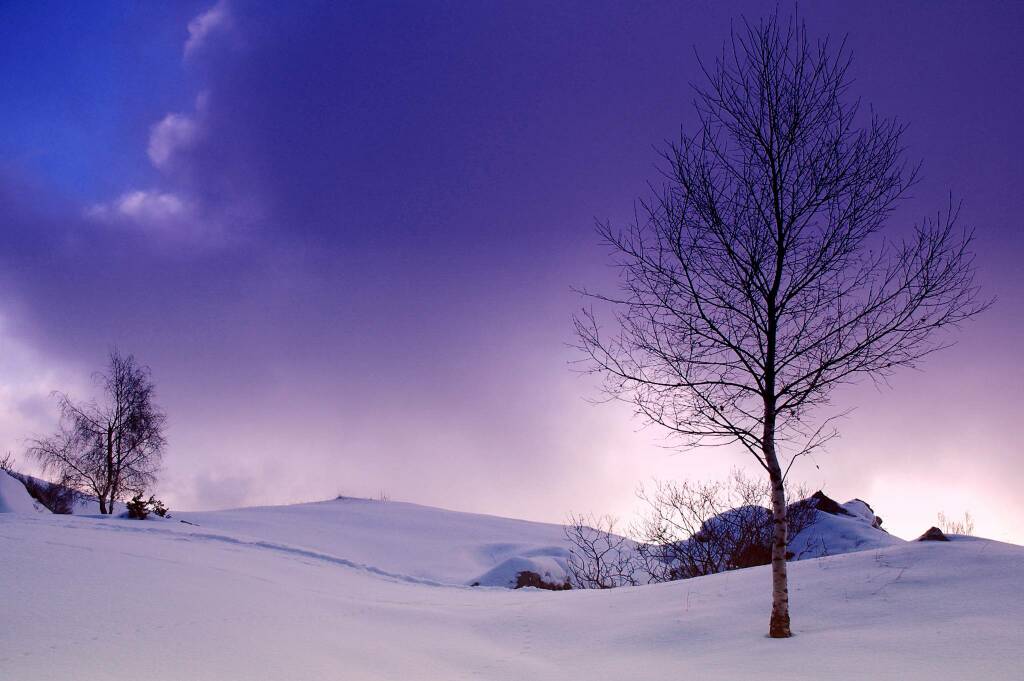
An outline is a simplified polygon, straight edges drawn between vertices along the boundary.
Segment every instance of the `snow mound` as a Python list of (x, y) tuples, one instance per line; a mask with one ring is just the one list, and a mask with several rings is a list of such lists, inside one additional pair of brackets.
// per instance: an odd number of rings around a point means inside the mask
[[(857, 498), (840, 505), (820, 493), (804, 501), (816, 502), (818, 506), (814, 523), (791, 538), (789, 542), (789, 550), (797, 560), (883, 548), (904, 544), (904, 540), (894, 537), (881, 528), (882, 522), (867, 503)], [(829, 511), (821, 510), (828, 507)]]
[(24, 484), (4, 471), (0, 471), (0, 512), (25, 513), (39, 513), (48, 514), (49, 510), (30, 496)]

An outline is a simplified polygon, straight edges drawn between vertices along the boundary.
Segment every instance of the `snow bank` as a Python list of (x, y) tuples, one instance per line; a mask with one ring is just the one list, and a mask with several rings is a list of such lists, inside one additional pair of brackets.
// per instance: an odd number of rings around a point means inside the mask
[(17, 513), (41, 513), (48, 514), (49, 510), (36, 501), (30, 496), (23, 483), (4, 471), (0, 471), (0, 513), (12, 512)]

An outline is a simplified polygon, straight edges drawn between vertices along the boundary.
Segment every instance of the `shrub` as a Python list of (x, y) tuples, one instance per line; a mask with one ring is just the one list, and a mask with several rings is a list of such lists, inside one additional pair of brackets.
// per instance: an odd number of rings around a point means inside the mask
[(128, 517), (134, 519), (145, 519), (149, 514), (149, 502), (142, 499), (142, 493), (137, 493), (127, 505)]
[(152, 507), (153, 513), (160, 517), (169, 517), (169, 510), (160, 499), (158, 500), (151, 496), (149, 502)]
[(162, 502), (151, 495), (148, 500), (143, 500), (141, 491), (135, 495), (127, 505), (128, 517), (134, 519), (145, 519), (151, 512), (160, 517), (169, 517), (169, 510)]

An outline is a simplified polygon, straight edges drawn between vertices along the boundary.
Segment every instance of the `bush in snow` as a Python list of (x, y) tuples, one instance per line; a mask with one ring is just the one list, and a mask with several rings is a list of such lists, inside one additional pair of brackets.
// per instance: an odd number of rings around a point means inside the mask
[(168, 517), (169, 510), (161, 500), (157, 500), (152, 495), (149, 500), (149, 504), (151, 505), (153, 513), (160, 517)]
[(135, 495), (127, 505), (128, 517), (135, 519), (145, 519), (151, 512), (161, 517), (168, 517), (168, 509), (162, 502), (151, 495), (148, 500), (143, 500), (141, 491)]
[(128, 517), (134, 519), (145, 519), (149, 514), (149, 506), (148, 502), (142, 499), (142, 493), (137, 493), (126, 505)]

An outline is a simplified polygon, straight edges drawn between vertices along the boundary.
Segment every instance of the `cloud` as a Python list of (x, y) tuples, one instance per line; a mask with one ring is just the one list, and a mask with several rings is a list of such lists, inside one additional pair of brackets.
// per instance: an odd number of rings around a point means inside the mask
[(173, 158), (178, 151), (192, 146), (199, 137), (199, 127), (195, 119), (183, 114), (169, 113), (152, 128), (147, 151), (149, 158), (155, 167), (165, 171), (173, 162)]
[(50, 397), (53, 390), (61, 390), (80, 397), (89, 395), (90, 384), (84, 372), (38, 350), (15, 335), (4, 315), (0, 316), (0, 373), (3, 377), (0, 387), (0, 453), (11, 452), (17, 457), (19, 467), (28, 472), (39, 473), (38, 469), (24, 454), (26, 438), (44, 435), (52, 430), (57, 422), (56, 402)]
[(133, 229), (164, 242), (177, 242), (211, 247), (223, 244), (223, 231), (219, 222), (204, 212), (196, 202), (176, 193), (156, 189), (142, 190), (136, 189), (127, 191), (112, 201), (94, 204), (85, 210), (85, 218), (112, 226)]
[(188, 25), (189, 36), (184, 47), (184, 54), (186, 58), (190, 57), (204, 45), (212, 34), (229, 29), (233, 22), (232, 16), (226, 0), (219, 0), (216, 4), (190, 21)]
[(161, 226), (187, 219), (193, 214), (193, 207), (189, 202), (172, 193), (155, 190), (131, 190), (111, 202), (95, 204), (86, 210), (88, 217), (108, 222), (126, 219), (145, 226)]

